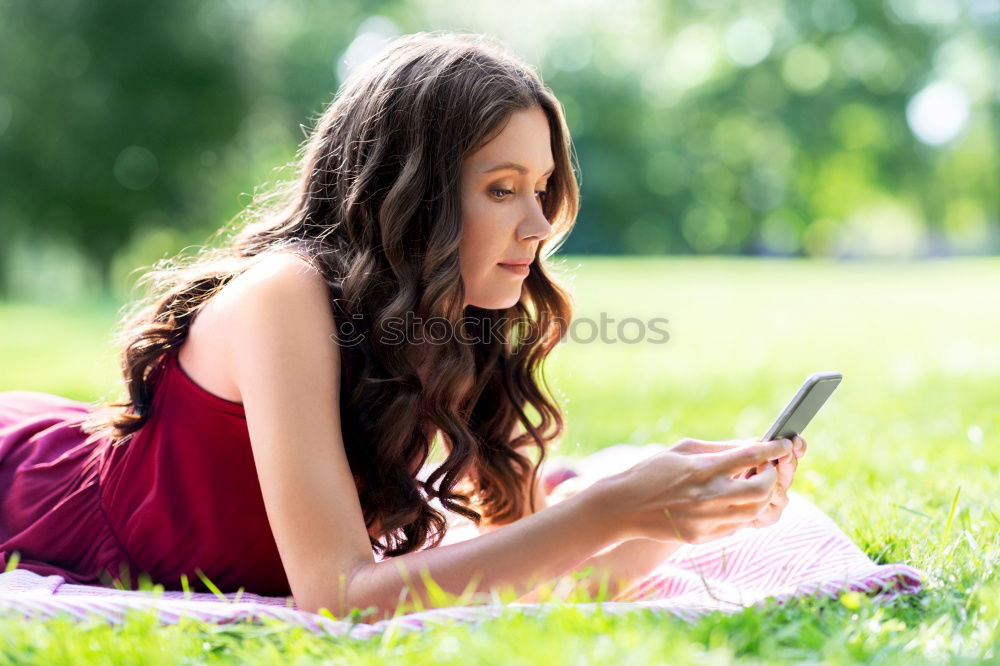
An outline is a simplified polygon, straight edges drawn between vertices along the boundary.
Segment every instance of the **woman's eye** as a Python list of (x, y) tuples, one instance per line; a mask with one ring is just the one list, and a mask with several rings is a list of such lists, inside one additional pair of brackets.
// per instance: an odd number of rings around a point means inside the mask
[[(504, 195), (510, 194), (514, 193), (508, 189), (491, 189), (490, 192), (498, 199), (502, 199)], [(544, 191), (536, 191), (536, 195), (540, 195), (543, 201), (547, 198), (549, 192), (542, 190)], [(501, 193), (500, 197), (495, 193)]]

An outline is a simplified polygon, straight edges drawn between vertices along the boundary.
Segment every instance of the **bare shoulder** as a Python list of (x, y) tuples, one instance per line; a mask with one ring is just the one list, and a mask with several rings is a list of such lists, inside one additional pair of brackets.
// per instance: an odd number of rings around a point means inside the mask
[(192, 323), (180, 350), (179, 361), (186, 373), (203, 388), (223, 398), (236, 402), (243, 401), (234, 373), (233, 362), (245, 357), (232, 355), (234, 345), (248, 326), (261, 326), (260, 322), (248, 321), (248, 317), (267, 311), (274, 313), (275, 306), (290, 308), (289, 317), (305, 311), (312, 316), (312, 321), (303, 321), (298, 326), (331, 327), (332, 315), (323, 318), (323, 304), (328, 298), (328, 291), (321, 273), (304, 259), (289, 252), (276, 252), (261, 257), (241, 274), (233, 279), (203, 305)]
[(289, 252), (275, 252), (262, 257), (253, 265), (227, 285), (229, 301), (237, 300), (243, 302), (256, 299), (266, 299), (275, 295), (288, 296), (298, 296), (304, 289), (314, 296), (318, 293), (326, 293), (327, 289), (324, 278), (318, 269), (301, 257)]
[(229, 283), (212, 300), (218, 299), (210, 318), (221, 322), (219, 339), (225, 342), (217, 351), (225, 367), (225, 373), (234, 392), (243, 400), (246, 384), (251, 381), (247, 368), (252, 365), (304, 365), (315, 367), (338, 368), (339, 359), (330, 290), (321, 272), (304, 259), (289, 253), (274, 253), (261, 259)]
[(240, 335), (240, 330), (248, 325), (247, 317), (271, 306), (271, 301), (298, 303), (298, 308), (305, 308), (327, 299), (328, 290), (320, 272), (301, 257), (288, 252), (276, 252), (261, 257), (252, 265), (228, 283), (202, 306), (190, 327), (187, 337), (180, 350), (180, 364), (194, 380), (208, 390), (230, 400), (240, 402), (241, 397), (232, 374), (230, 358), (234, 340)]

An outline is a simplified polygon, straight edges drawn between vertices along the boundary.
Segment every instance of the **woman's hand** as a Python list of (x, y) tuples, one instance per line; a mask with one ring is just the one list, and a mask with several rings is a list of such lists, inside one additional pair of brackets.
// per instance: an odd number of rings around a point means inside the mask
[[(752, 526), (761, 527), (770, 525), (777, 521), (788, 502), (788, 491), (793, 481), (799, 459), (805, 454), (807, 443), (801, 436), (796, 435), (792, 437), (793, 447), (792, 452), (776, 460), (777, 478), (775, 493), (769, 506), (752, 522)], [(728, 450), (745, 444), (745, 440), (709, 441), (688, 439), (669, 449), (685, 453), (703, 453)], [(749, 478), (759, 472), (756, 466), (745, 471), (744, 477)], [(757, 438), (753, 441), (761, 442), (763, 438)]]
[[(660, 541), (705, 542), (730, 534), (743, 527), (767, 524), (776, 520), (787, 501), (784, 491), (778, 487), (780, 461), (778, 466), (765, 463), (793, 456), (793, 442), (787, 439), (762, 442), (758, 439), (719, 442), (685, 439), (669, 449), (646, 459), (614, 477), (621, 492), (616, 495), (622, 503), (627, 538), (647, 538)], [(786, 460), (780, 473), (790, 482), (789, 469), (790, 460)], [(759, 473), (748, 476), (747, 471), (759, 466)]]
[[(799, 459), (805, 454), (807, 443), (801, 436), (796, 435), (792, 438), (793, 446), (792, 452), (776, 460), (777, 478), (775, 493), (769, 506), (752, 522), (752, 526), (759, 527), (771, 525), (777, 521), (788, 502), (788, 491), (793, 481)], [(727, 450), (744, 445), (747, 440), (710, 441), (687, 439), (669, 449), (685, 453), (702, 453)], [(743, 477), (749, 478), (759, 472), (756, 466), (745, 471)], [(763, 438), (757, 438), (753, 441), (761, 442)]]
[[(806, 440), (797, 434), (792, 438), (794, 451), (776, 460), (776, 467), (778, 480), (775, 496), (770, 505), (755, 521), (754, 526), (760, 527), (770, 525), (777, 521), (788, 502), (788, 490), (792, 484), (797, 467), (798, 461), (805, 453), (807, 446)], [(749, 470), (747, 474), (752, 475), (755, 470)]]

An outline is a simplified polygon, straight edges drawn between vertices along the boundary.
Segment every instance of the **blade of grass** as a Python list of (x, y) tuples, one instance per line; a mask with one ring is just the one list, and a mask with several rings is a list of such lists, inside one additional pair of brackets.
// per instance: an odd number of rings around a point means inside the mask
[(961, 489), (961, 484), (957, 488), (952, 502), (947, 520), (945, 524), (941, 538), (941, 543), (938, 554), (939, 559), (943, 555), (944, 549), (946, 545), (948, 536), (955, 517), (958, 501)]

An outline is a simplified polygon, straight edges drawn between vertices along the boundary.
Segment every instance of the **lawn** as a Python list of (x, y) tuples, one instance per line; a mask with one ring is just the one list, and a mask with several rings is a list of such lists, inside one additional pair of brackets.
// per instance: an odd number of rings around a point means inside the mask
[[(880, 608), (858, 598), (773, 605), (730, 616), (711, 616), (692, 626), (665, 615), (588, 616), (569, 606), (539, 618), (508, 616), (479, 627), (459, 625), (367, 642), (326, 639), (276, 625), (214, 627), (193, 623), (161, 628), (138, 614), (123, 628), (84, 629), (64, 621), (0, 620), (0, 664), (36, 661), (46, 664), (319, 661), (426, 663), (726, 663), (737, 657), (760, 662), (802, 661), (903, 663), (1000, 660), (1000, 507), (1000, 261), (992, 258), (876, 263), (741, 259), (568, 257), (559, 260), (575, 295), (577, 317), (599, 323), (603, 312), (613, 341), (622, 318), (666, 318), (667, 342), (585, 342), (592, 333), (583, 321), (550, 360), (548, 374), (568, 417), (568, 432), (552, 455), (578, 456), (617, 443), (674, 442), (680, 438), (727, 439), (760, 436), (808, 373), (826, 370), (842, 371), (844, 381), (805, 433), (810, 446), (793, 487), (826, 511), (874, 560), (914, 565), (929, 575), (924, 593)], [(109, 337), (117, 303), (69, 307), (0, 304), (0, 389), (33, 389), (90, 401), (116, 392), (116, 361)], [(641, 338), (639, 324), (631, 321), (621, 331), (629, 339)]]

